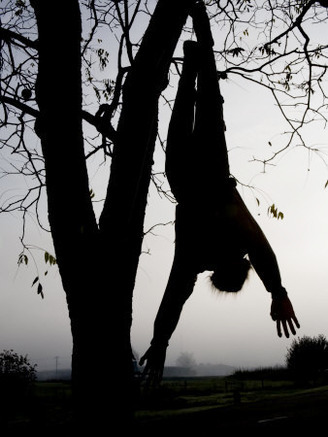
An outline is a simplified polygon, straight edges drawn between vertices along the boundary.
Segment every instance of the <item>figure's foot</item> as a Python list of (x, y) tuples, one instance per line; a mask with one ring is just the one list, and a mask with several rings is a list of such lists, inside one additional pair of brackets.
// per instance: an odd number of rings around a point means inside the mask
[(190, 15), (192, 17), (193, 21), (194, 28), (198, 42), (202, 45), (212, 47), (214, 46), (214, 42), (211, 31), (209, 19), (206, 10), (205, 2), (197, 0), (194, 4), (191, 10)]
[(199, 45), (196, 41), (188, 40), (186, 41), (185, 41), (183, 46), (184, 58), (184, 69), (187, 69), (190, 73), (194, 72), (195, 73), (198, 71), (199, 67), (200, 52), (199, 51)]
[(184, 42), (183, 47), (184, 54), (185, 58), (190, 59), (196, 59), (198, 58), (199, 50), (199, 45), (197, 41), (189, 40), (188, 40)]

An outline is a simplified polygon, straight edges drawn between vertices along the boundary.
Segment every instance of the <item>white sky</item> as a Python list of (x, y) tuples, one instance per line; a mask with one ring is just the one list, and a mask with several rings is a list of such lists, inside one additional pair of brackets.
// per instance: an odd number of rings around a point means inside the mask
[[(238, 82), (232, 77), (220, 85), (225, 101), (224, 109), (231, 169), (233, 174), (244, 183), (250, 183), (259, 190), (255, 195), (261, 202), (259, 208), (252, 192), (246, 188), (240, 191), (246, 203), (267, 236), (277, 256), (284, 284), (292, 301), (301, 326), (297, 336), (328, 335), (327, 315), (328, 307), (328, 189), (323, 189), (328, 177), (326, 165), (317, 155), (308, 153), (305, 149), (295, 148), (281, 155), (275, 167), (269, 167), (264, 175), (261, 165), (250, 162), (252, 158), (270, 156), (271, 151), (268, 141), (272, 142), (273, 148), (282, 142), (281, 134), (286, 126), (269, 93), (245, 82)], [(166, 363), (173, 366), (177, 357), (183, 352), (191, 352), (198, 363), (221, 363), (240, 367), (271, 366), (284, 363), (286, 352), (293, 339), (277, 338), (275, 326), (269, 315), (271, 299), (256, 275), (252, 273), (242, 292), (236, 296), (215, 295), (210, 287), (206, 273), (200, 276), (193, 294), (185, 306), (180, 322), (171, 340)], [(31, 260), (29, 267), (22, 266), (17, 270), (17, 259), (21, 248), (19, 240), (21, 224), (16, 216), (0, 215), (0, 248), (1, 252), (0, 275), (1, 284), (0, 301), (0, 350), (12, 348), (19, 353), (27, 354), (40, 370), (54, 368), (58, 356), (58, 368), (67, 368), (70, 364), (72, 342), (65, 297), (56, 267), (49, 268), (49, 273), (43, 280), (45, 299), (41, 299), (31, 285), (36, 273)], [(134, 314), (132, 332), (133, 347), (139, 356), (145, 352), (152, 337), (153, 322), (167, 282), (174, 251), (174, 226), (157, 227), (155, 235), (146, 235), (144, 248), (152, 253), (141, 256), (134, 297)], [(158, 197), (152, 185), (145, 228), (174, 219), (174, 206)], [(328, 138), (323, 124), (315, 124), (305, 133), (310, 145), (320, 147), (323, 152), (327, 152)], [(50, 238), (39, 232), (36, 225), (32, 225), (32, 231), (28, 236), (29, 243), (51, 249)], [(92, 187), (98, 196), (107, 184), (106, 170), (95, 171), (90, 178)], [(284, 215), (283, 221), (268, 217), (266, 210), (273, 202)], [(157, 152), (157, 165), (163, 165), (163, 154)], [(46, 268), (40, 264), (41, 277)]]

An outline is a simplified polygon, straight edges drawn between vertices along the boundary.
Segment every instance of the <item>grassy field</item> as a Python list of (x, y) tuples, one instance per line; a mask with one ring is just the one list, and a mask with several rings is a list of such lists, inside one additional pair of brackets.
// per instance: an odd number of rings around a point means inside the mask
[(201, 378), (181, 378), (164, 380), (159, 388), (153, 390), (141, 389), (139, 405), (137, 413), (138, 417), (169, 415), (171, 410), (173, 415), (178, 411), (191, 409), (194, 411), (198, 409), (203, 409), (233, 405), (238, 405), (242, 403), (256, 402), (275, 395), (293, 392), (294, 387), (293, 383), (289, 381), (255, 380), (236, 380), (232, 378), (206, 377)]
[(247, 430), (255, 434), (283, 432), (302, 433), (306, 430), (311, 431), (322, 431), (322, 426), (326, 426), (328, 410), (328, 385), (298, 387), (292, 382), (288, 380), (266, 379), (202, 378), (165, 380), (159, 390), (151, 392), (143, 391), (140, 398), (139, 408), (136, 414), (140, 435), (152, 435), (157, 429), (161, 429), (163, 434), (170, 433), (174, 430), (179, 430), (187, 435), (215, 435), (215, 431), (220, 432), (243, 432)]
[(48, 430), (52, 428), (64, 427), (71, 419), (71, 387), (69, 382), (37, 382), (30, 396), (22, 402), (16, 403), (10, 409), (6, 419), (2, 419), (0, 435), (11, 436), (22, 435), (32, 428), (38, 428)]
[[(297, 387), (290, 380), (261, 378), (250, 379), (238, 378), (202, 377), (204, 378), (165, 379), (159, 388), (150, 390), (141, 385), (136, 414), (136, 436), (156, 435), (159, 429), (163, 434), (179, 430), (190, 436), (195, 435), (203, 437), (215, 431), (242, 431), (249, 430), (253, 433), (274, 430), (302, 432), (306, 429), (319, 430), (328, 413), (328, 385)], [(71, 418), (71, 393), (70, 384), (65, 382), (38, 382), (28, 407), (18, 409), (8, 422), (8, 436), (21, 435), (28, 430), (31, 423), (37, 423), (45, 430), (64, 430)]]

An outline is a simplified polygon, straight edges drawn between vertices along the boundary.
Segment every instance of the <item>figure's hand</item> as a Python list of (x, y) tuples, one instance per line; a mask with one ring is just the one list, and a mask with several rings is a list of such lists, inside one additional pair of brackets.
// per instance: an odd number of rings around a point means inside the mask
[(166, 351), (167, 345), (152, 345), (140, 359), (139, 364), (142, 366), (146, 360), (146, 365), (143, 373), (143, 377), (147, 379), (147, 383), (154, 386), (158, 385), (161, 381), (163, 374), (164, 366), (166, 355)]
[(289, 336), (289, 330), (294, 336), (296, 333), (295, 327), (300, 328), (300, 325), (295, 315), (292, 304), (287, 296), (283, 296), (285, 297), (273, 298), (271, 306), (271, 316), (274, 321), (276, 321), (277, 331), (278, 336), (282, 338), (282, 326), (284, 334), (288, 338)]

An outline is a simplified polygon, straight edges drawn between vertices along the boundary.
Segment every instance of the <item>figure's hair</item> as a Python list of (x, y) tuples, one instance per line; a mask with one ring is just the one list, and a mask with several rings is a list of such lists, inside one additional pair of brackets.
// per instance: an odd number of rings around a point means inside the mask
[(213, 273), (210, 278), (213, 286), (218, 290), (222, 292), (236, 292), (240, 291), (248, 276), (251, 265), (247, 258), (242, 258), (236, 261), (225, 264), (225, 263), (220, 266)]

